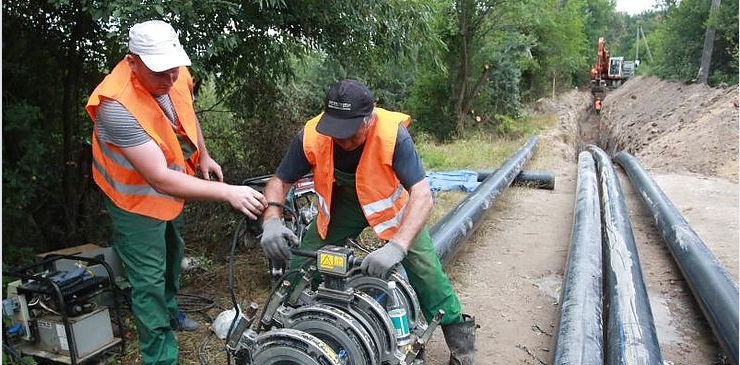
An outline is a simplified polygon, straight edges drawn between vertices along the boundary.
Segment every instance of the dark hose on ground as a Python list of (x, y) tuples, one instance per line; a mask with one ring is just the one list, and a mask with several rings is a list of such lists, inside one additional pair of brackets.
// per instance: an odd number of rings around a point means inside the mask
[[(518, 186), (522, 186), (541, 189), (554, 190), (555, 186), (555, 174), (549, 171), (531, 170), (522, 170), (515, 178), (512, 185)], [(492, 171), (478, 171), (477, 181), (482, 182), (497, 170)]]
[(605, 364), (610, 365), (655, 365), (663, 362), (647, 291), (643, 278), (637, 250), (622, 189), (609, 157), (604, 151), (590, 144), (587, 148), (592, 154), (597, 162), (600, 188), (604, 260), (605, 292), (607, 313), (606, 322), (606, 342), (607, 346)]
[(553, 365), (590, 364), (602, 364), (604, 352), (602, 317), (602, 259), (601, 222), (599, 202), (599, 192), (594, 159), (591, 153), (583, 151), (579, 154), (577, 190), (574, 212), (574, 219), (561, 300), (561, 309), (553, 361)]
[(525, 163), (532, 155), (538, 139), (537, 136), (533, 136), (498, 169), (486, 179), (470, 194), (430, 229), (430, 234), (438, 256), (442, 265), (446, 265), (457, 253), (462, 243), (466, 241), (481, 222), (485, 212), (490, 208), (498, 197), (512, 182), (522, 169)]
[(644, 204), (650, 211), (673, 257), (687, 282), (701, 309), (732, 364), (738, 365), (738, 310), (740, 306), (738, 296), (738, 286), (733, 281), (728, 273), (655, 182), (642, 167), (635, 157), (625, 152), (619, 152), (615, 159), (624, 169), (638, 192)]

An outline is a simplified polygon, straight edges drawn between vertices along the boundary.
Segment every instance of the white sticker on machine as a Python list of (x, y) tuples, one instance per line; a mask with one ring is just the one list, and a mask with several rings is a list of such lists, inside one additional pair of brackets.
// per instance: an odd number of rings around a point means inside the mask
[(56, 327), (57, 336), (59, 337), (60, 346), (62, 350), (69, 351), (69, 348), (67, 340), (64, 326), (60, 324), (57, 324)]

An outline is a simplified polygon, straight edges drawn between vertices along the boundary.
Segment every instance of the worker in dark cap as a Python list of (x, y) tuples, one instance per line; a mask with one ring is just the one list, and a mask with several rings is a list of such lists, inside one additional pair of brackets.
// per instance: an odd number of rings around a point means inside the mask
[[(274, 177), (268, 182), (264, 194), (270, 205), (264, 212), (261, 245), (267, 257), (273, 260), (287, 260), (291, 258), (289, 242), (297, 244), (297, 238), (281, 221), (280, 207), (293, 182), (313, 171), (314, 188), (318, 196), (318, 215), (310, 225), (300, 244), (301, 248), (315, 250), (326, 244), (342, 245), (347, 238), (356, 238), (368, 225), (385, 244), (364, 257), (361, 268), (368, 275), (385, 278), (398, 263), (402, 264), (419, 299), (424, 316), (429, 320), (441, 308), (445, 313), (440, 322), (451, 354), (450, 364), (474, 364), (476, 323), (473, 317), (462, 313), (460, 302), (443, 270), (426, 226), (433, 204), (432, 196), (423, 166), (407, 128), (411, 120), (408, 115), (375, 107), (373, 93), (362, 83), (352, 80), (343, 80), (331, 86), (326, 95), (323, 112), (308, 121), (303, 129), (295, 136)], [(306, 259), (297, 257), (290, 261), (290, 268), (300, 267)]]

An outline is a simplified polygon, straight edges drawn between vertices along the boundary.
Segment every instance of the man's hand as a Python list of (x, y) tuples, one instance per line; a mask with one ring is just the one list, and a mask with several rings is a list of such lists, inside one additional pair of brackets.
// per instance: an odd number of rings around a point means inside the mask
[(200, 159), (199, 166), (204, 180), (211, 180), (211, 173), (213, 173), (213, 177), (217, 179), (217, 181), (223, 182), (223, 176), (221, 166), (207, 154), (202, 154)]
[(226, 189), (227, 195), (226, 200), (237, 210), (243, 213), (250, 218), (256, 220), (257, 216), (261, 215), (264, 210), (267, 206), (267, 202), (264, 196), (259, 192), (248, 186), (238, 185), (232, 185), (222, 184)]
[(281, 223), (279, 219), (274, 218), (266, 221), (263, 225), (263, 231), (260, 243), (266, 256), (271, 259), (284, 261), (290, 259), (291, 255), (291, 251), (287, 241), (298, 244), (298, 239), (296, 235)]
[(369, 275), (381, 278), (385, 278), (390, 269), (404, 259), (406, 255), (406, 250), (399, 244), (393, 241), (390, 241), (381, 248), (374, 251), (364, 258), (361, 265), (361, 270)]

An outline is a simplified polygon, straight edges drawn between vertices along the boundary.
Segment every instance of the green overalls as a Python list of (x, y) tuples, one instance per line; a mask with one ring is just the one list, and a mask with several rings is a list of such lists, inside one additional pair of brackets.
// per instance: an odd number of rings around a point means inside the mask
[[(445, 314), (439, 324), (449, 324), (463, 322), (461, 311), (461, 305), (445, 273), (437, 256), (428, 230), (424, 228), (418, 235), (404, 260), (401, 262), (408, 275), (409, 282), (416, 292), (423, 313), (426, 319), (430, 320), (439, 309), (445, 310)], [(310, 224), (301, 243), (301, 249), (316, 250), (327, 244), (343, 245), (347, 237), (355, 238), (369, 225), (360, 205), (355, 188), (355, 176), (335, 169), (335, 184), (332, 197), (331, 216), (326, 239), (322, 240), (316, 227), (315, 220)], [(290, 269), (300, 268), (308, 258), (293, 256), (290, 263)]]
[(136, 324), (143, 365), (176, 365), (178, 360), (178, 345), (169, 321), (179, 313), (176, 298), (179, 288), (179, 280), (184, 242), (180, 234), (180, 228), (182, 224), (182, 213), (172, 221), (164, 221), (132, 213), (122, 210), (106, 197), (106, 207), (112, 223), (112, 241), (114, 250), (118, 254), (124, 265), (128, 281), (131, 287), (131, 308)]
[[(178, 345), (170, 321), (177, 316), (179, 310), (176, 298), (180, 285), (179, 278), (184, 250), (184, 241), (180, 233), (182, 222), (182, 213), (169, 222), (125, 211), (115, 205), (107, 196), (105, 200), (107, 210), (112, 222), (112, 245), (124, 265), (128, 282), (131, 287), (131, 308), (136, 324), (143, 365), (175, 365), (178, 361)], [(186, 160), (190, 158), (197, 149), (177, 125), (172, 125)], [(175, 120), (175, 116), (163, 108), (171, 122)]]

